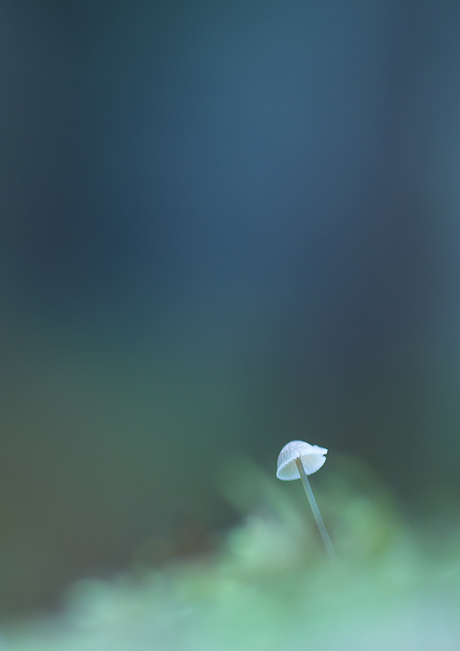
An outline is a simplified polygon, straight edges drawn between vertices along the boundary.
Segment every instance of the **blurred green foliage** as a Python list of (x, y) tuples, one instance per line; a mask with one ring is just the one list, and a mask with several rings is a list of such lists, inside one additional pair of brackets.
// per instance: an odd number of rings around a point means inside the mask
[(333, 651), (422, 651), (435, 648), (454, 651), (460, 646), (460, 536), (453, 529), (441, 545), (403, 521), (391, 496), (367, 468), (354, 461), (344, 460), (332, 463), (330, 472), (316, 475), (312, 483), (335, 545), (340, 562), (328, 563), (299, 482), (281, 483), (246, 461), (235, 462), (221, 476), (221, 488), (226, 497), (243, 515), (241, 523), (228, 532), (214, 552), (152, 569), (133, 561), (132, 567), (110, 580), (90, 578), (77, 582), (67, 592), (61, 613), (53, 616), (40, 616), (6, 628), (1, 648), (17, 651), (217, 651), (277, 651)]

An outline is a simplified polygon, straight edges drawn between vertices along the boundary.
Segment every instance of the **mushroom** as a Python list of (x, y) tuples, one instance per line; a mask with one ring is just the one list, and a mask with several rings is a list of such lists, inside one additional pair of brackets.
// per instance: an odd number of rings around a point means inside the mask
[(301, 479), (327, 553), (331, 560), (336, 560), (336, 555), (322, 517), (311, 488), (307, 475), (311, 475), (322, 467), (326, 460), (327, 449), (301, 441), (291, 441), (282, 448), (278, 458), (276, 475), (278, 479), (286, 481)]

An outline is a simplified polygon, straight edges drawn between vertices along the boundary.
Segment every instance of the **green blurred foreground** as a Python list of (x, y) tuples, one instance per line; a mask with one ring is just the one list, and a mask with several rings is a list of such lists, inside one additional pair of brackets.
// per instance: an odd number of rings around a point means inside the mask
[(152, 571), (137, 567), (110, 581), (87, 579), (76, 584), (68, 591), (61, 615), (23, 623), (5, 630), (0, 649), (58, 651), (227, 651), (240, 650), (327, 651), (420, 651), (437, 649), (457, 651), (460, 647), (460, 536), (452, 534), (434, 537), (410, 531), (401, 521), (390, 499), (361, 465), (349, 463), (311, 479), (340, 561), (332, 566), (324, 555), (300, 482), (283, 483), (268, 477), (256, 468), (240, 463), (221, 480), (224, 493), (246, 516), (244, 524), (230, 531), (215, 554)]

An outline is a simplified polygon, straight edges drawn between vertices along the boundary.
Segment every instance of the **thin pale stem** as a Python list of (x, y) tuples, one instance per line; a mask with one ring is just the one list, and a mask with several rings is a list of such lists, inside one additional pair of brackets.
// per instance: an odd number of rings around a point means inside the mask
[(336, 561), (337, 557), (333, 546), (325, 526), (318, 506), (313, 493), (307, 476), (300, 458), (295, 460), (305, 492), (307, 496), (321, 536), (327, 553), (331, 561)]

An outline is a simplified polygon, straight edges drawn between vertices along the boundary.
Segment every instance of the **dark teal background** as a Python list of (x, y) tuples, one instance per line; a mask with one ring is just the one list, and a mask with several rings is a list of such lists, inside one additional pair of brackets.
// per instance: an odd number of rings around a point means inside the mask
[(410, 512), (424, 509), (437, 499), (458, 504), (459, 425), (460, 155), (460, 9), (450, 1), (294, 1), (196, 2), (1, 0), (0, 19), (0, 603), (5, 614), (51, 603), (71, 578), (124, 566), (144, 540), (153, 540), (152, 562), (205, 549), (236, 516), (219, 493), (219, 477), (234, 454), (246, 455), (273, 472), (279, 450), (290, 439), (297, 438), (367, 461)]

